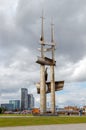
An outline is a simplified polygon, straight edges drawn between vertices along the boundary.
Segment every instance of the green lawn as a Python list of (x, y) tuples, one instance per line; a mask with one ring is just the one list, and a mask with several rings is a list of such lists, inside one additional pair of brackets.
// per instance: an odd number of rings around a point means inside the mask
[(0, 114), (0, 117), (5, 116), (34, 116), (31, 114)]
[(85, 116), (83, 117), (84, 116), (80, 117), (57, 117), (59, 116), (55, 117), (49, 117), (51, 116), (47, 117), (17, 117), (19, 118), (15, 117), (16, 118), (12, 117), (8, 118), (9, 117), (1, 118), (0, 116), (0, 127), (13, 126), (22, 126), (37, 125), (44, 125), (59, 124), (64, 124), (79, 123), (86, 123), (86, 117)]

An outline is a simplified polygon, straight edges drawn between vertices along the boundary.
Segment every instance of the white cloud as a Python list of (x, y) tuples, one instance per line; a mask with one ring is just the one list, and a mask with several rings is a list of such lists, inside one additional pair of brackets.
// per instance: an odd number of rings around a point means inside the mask
[(86, 93), (86, 87), (84, 87), (86, 84), (86, 82), (82, 83), (84, 84), (80, 83), (69, 83), (65, 84), (64, 89), (62, 91), (64, 92), (57, 92), (56, 97), (56, 102), (59, 107), (61, 106), (65, 106), (70, 105), (76, 106), (76, 105), (80, 107), (81, 106), (86, 105), (86, 96), (85, 91)]
[(85, 79), (86, 75), (86, 71), (85, 67), (86, 69), (85, 63), (86, 65), (86, 57), (85, 57), (76, 64), (75, 65), (75, 69), (72, 76), (73, 79), (79, 81), (86, 81), (86, 77)]

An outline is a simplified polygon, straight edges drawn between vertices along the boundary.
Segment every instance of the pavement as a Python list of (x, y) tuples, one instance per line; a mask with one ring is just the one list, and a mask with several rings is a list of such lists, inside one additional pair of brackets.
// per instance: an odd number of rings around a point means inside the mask
[(86, 130), (86, 123), (82, 123), (84, 124), (72, 124), (62, 125), (64, 124), (60, 125), (62, 124), (58, 125), (49, 125), (35, 126), (26, 126), (12, 127), (6, 127), (0, 128), (0, 130)]

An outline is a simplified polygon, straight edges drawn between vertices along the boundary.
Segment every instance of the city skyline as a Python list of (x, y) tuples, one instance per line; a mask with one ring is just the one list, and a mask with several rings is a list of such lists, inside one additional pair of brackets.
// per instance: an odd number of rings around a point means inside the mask
[[(50, 42), (50, 33), (51, 19), (53, 18), (54, 25), (55, 29), (55, 35), (56, 47), (55, 58), (57, 62), (55, 69), (55, 80), (59, 81), (63, 79), (65, 81), (64, 88), (61, 92), (56, 92), (56, 105), (60, 106), (71, 105), (76, 105), (81, 106), (86, 104), (86, 71), (85, 67), (86, 59), (86, 23), (85, 25), (86, 19), (86, 0), (71, 0), (73, 1), (65, 0), (38, 0), (34, 1), (26, 0), (27, 1), (21, 0), (4, 0), (0, 2), (0, 103), (8, 102), (9, 99), (15, 99), (19, 99), (20, 92), (20, 88), (26, 87), (35, 97), (36, 101), (35, 100), (35, 105), (39, 107), (40, 99), (36, 89), (35, 83), (39, 81), (40, 73), (38, 65), (35, 64), (36, 58), (39, 54), (37, 50), (41, 33), (41, 20), (40, 18), (42, 14), (42, 8), (44, 11), (44, 24), (45, 40)], [(50, 102), (50, 95), (47, 96), (48, 102)], [(48, 73), (50, 73), (49, 71), (48, 69)], [(49, 81), (49, 76), (48, 79)]]
[(7, 104), (7, 102), (1, 103), (0, 102), (0, 107), (6, 108), (8, 110), (26, 110), (34, 108), (34, 100), (35, 102), (33, 94), (29, 93), (28, 94), (28, 89), (26, 88), (21, 88), (21, 92), (20, 99), (10, 99)]

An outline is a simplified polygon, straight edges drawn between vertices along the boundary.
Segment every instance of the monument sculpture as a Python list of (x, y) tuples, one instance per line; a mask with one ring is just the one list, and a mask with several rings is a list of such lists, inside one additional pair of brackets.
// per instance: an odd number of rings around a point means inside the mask
[[(42, 14), (41, 20), (42, 18), (41, 31), (40, 45), (41, 47), (39, 49), (40, 53), (41, 51), (41, 56), (39, 57), (38, 58), (36, 62), (36, 63), (40, 64), (40, 82), (36, 84), (37, 89), (37, 93), (40, 94), (40, 114), (45, 114), (46, 112), (46, 94), (51, 93), (51, 113), (54, 114), (55, 114), (55, 91), (57, 91), (62, 90), (64, 85), (64, 81), (55, 81), (55, 76), (54, 67), (56, 66), (55, 55), (54, 57), (55, 49), (56, 44), (55, 46), (54, 35), (54, 26), (52, 22), (51, 27), (51, 42), (49, 43), (45, 42), (44, 35), (44, 18)], [(47, 81), (48, 75), (47, 71), (47, 67), (45, 66), (49, 66), (50, 68), (50, 82)], [(47, 51), (51, 52), (52, 56), (51, 58), (46, 57), (45, 54), (47, 52), (49, 52)], [(47, 85), (47, 90), (46, 88)]]

